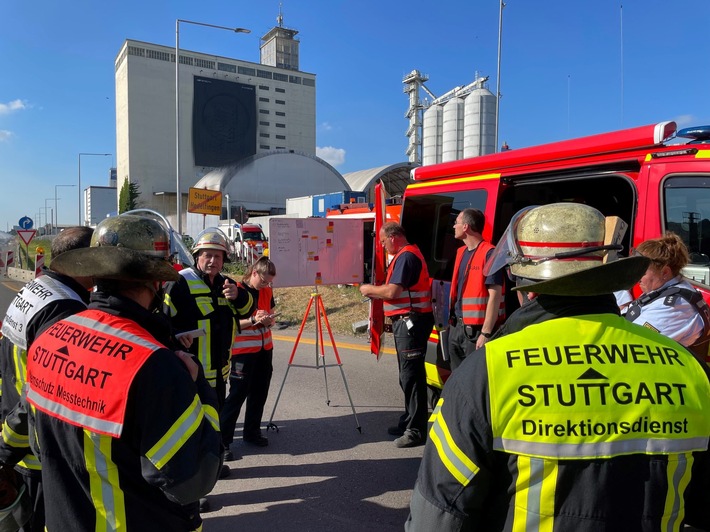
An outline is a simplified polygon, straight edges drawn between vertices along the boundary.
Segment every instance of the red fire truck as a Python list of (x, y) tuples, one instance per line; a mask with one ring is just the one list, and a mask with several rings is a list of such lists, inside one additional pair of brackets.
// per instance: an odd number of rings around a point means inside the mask
[[(558, 202), (581, 202), (593, 206), (607, 216), (618, 216), (629, 225), (623, 241), (625, 256), (642, 241), (660, 236), (666, 231), (673, 231), (682, 237), (691, 254), (691, 263), (684, 272), (710, 301), (710, 126), (677, 130), (674, 121), (657, 124), (434, 165), (415, 168), (412, 173), (413, 183), (407, 187), (402, 206), (401, 221), (411, 242), (417, 244), (426, 258), (429, 271), (434, 280), (434, 298), (437, 309), (437, 326), (442, 327), (447, 323), (449, 289), (456, 249), (461, 243), (455, 240), (452, 226), (459, 211), (467, 207), (479, 208), (486, 216), (484, 238), (497, 242), (514, 214), (523, 207)], [(427, 377), (431, 387), (440, 389), (448, 374), (448, 365), (442, 358), (439, 349), (430, 349), (427, 359)], [(506, 305), (508, 314), (518, 306), (515, 294), (506, 289)]]

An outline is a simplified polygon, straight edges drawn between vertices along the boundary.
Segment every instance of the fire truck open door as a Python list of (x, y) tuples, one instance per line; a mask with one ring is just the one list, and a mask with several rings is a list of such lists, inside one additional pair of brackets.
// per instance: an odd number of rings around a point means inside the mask
[[(383, 284), (386, 278), (386, 252), (379, 239), (379, 232), (386, 220), (386, 211), (385, 198), (386, 192), (380, 180), (375, 186), (375, 216), (373, 246), (373, 262), (371, 283), (374, 285), (379, 285)], [(370, 300), (369, 323), (369, 333), (371, 349), (372, 354), (376, 356), (378, 361), (381, 355), (383, 344), (384, 322), (383, 300), (373, 298)]]

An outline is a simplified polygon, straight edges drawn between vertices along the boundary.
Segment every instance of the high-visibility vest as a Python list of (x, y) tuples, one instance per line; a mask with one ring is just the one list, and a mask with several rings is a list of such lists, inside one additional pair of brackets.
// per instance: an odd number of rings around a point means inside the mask
[[(241, 333), (235, 336), (231, 352), (232, 356), (249, 353), (253, 353), (261, 351), (262, 349), (267, 350), (273, 349), (273, 342), (270, 328), (257, 323), (241, 329)], [(266, 287), (259, 290), (259, 294), (256, 309), (271, 312), (271, 304), (273, 296), (273, 292), (271, 287)]]
[(128, 391), (135, 376), (151, 354), (164, 347), (148, 332), (134, 321), (94, 309), (77, 314), (53, 324), (34, 341), (28, 352), (28, 378), (29, 388), (27, 399), (33, 406), (51, 416), (95, 432), (118, 438), (122, 434), (127, 403)]
[(50, 303), (56, 301), (70, 299), (83, 302), (81, 296), (68, 286), (47, 275), (43, 275), (27, 283), (17, 294), (8, 308), (2, 324), (2, 336), (9, 338), (13, 344), (24, 350), (28, 349), (27, 330), (30, 321), (39, 311)]
[[(495, 247), (487, 242), (481, 241), (475, 250), (466, 268), (464, 279), (463, 292), (461, 296), (462, 318), (463, 322), (468, 325), (479, 326), (483, 325), (489, 297), (488, 289), (485, 284), (485, 277), (482, 272), (488, 252)], [(454, 308), (458, 298), (459, 267), (467, 246), (460, 246), (457, 251), (450, 294), (451, 307)], [(499, 306), (497, 322), (503, 319), (505, 312), (505, 302), (502, 296)]]
[(486, 343), (486, 360), (490, 390), (490, 407), (494, 449), (508, 453), (551, 459), (595, 459), (638, 453), (663, 455), (707, 450), (710, 433), (710, 384), (701, 366), (687, 350), (674, 341), (648, 329), (630, 323), (621, 317), (607, 314), (560, 318), (529, 326), (517, 333)]
[(403, 253), (408, 252), (412, 253), (420, 260), (422, 265), (419, 278), (415, 284), (407, 289), (403, 289), (399, 297), (392, 299), (384, 300), (383, 305), (385, 316), (395, 316), (407, 314), (411, 312), (417, 312), (421, 313), (432, 312), (431, 293), (431, 280), (428, 273), (426, 262), (417, 246), (411, 244), (407, 244), (396, 253), (390, 265), (385, 283), (389, 283), (396, 262)]
[[(48, 275), (41, 275), (28, 283), (19, 291), (8, 308), (6, 316), (2, 323), (1, 333), (12, 343), (11, 352), (14, 371), (14, 387), (19, 398), (26, 382), (27, 350), (29, 343), (27, 336), (28, 327), (33, 318), (50, 303), (67, 300), (75, 300), (86, 306), (80, 295), (70, 287)], [(41, 465), (33, 453), (28, 453), (17, 463), (20, 467), (33, 470), (41, 470)], [(17, 435), (6, 429), (2, 435), (12, 444)], [(4, 377), (10, 379), (10, 374)]]

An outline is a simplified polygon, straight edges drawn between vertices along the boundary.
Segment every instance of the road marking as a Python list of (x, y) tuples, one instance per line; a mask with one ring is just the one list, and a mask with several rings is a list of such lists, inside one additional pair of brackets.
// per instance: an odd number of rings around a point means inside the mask
[(17, 292), (22, 288), (22, 286), (18, 287), (15, 287), (10, 284), (10, 282), (2, 282), (2, 285), (9, 289), (14, 291)]
[[(344, 342), (340, 342), (336, 347), (345, 348), (367, 352), (371, 352), (369, 346), (365, 345), (353, 344)], [(277, 335), (272, 333), (273, 340), (277, 340), (291, 342), (295, 342), (296, 336), (287, 336)], [(301, 337), (298, 343), (305, 343), (309, 345), (315, 345), (315, 339), (305, 338)], [(397, 352), (392, 348), (383, 348), (383, 353), (393, 355)]]

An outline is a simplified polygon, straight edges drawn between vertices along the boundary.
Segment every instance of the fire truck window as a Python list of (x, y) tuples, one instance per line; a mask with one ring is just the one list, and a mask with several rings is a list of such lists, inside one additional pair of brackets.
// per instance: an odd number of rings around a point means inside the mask
[(710, 284), (710, 243), (710, 176), (684, 176), (669, 178), (664, 184), (664, 196), (665, 230), (672, 231), (678, 234), (686, 244), (690, 253), (691, 265), (702, 265), (702, 276), (699, 271), (697, 275), (692, 272), (683, 272), (688, 276), (706, 284)]

